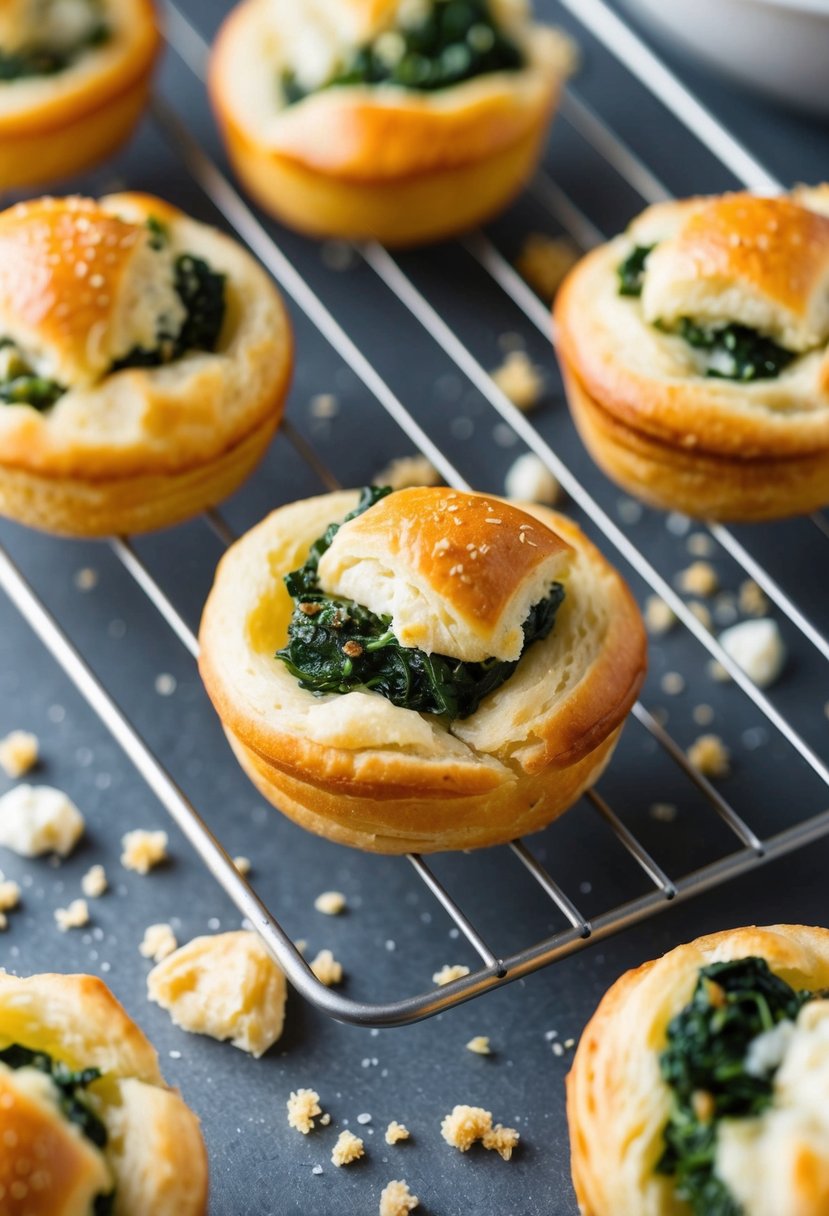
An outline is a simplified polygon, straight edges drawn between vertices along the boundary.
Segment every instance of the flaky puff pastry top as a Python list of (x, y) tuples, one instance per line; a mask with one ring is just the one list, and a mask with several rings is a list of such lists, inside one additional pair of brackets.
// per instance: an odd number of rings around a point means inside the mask
[[(623, 422), (669, 443), (728, 456), (786, 458), (829, 448), (829, 186), (823, 185), (772, 198), (740, 194), (656, 204), (635, 220), (625, 234), (588, 255), (566, 280), (557, 302), (558, 345), (568, 367), (595, 400)], [(682, 317), (715, 329), (731, 323), (750, 328), (797, 355), (776, 377), (746, 382), (707, 377), (698, 352), (670, 331)], [(646, 260), (640, 299), (619, 295), (618, 267), (636, 247), (654, 247)]]
[[(152, 196), (125, 194), (100, 199), (46, 198), (18, 205), (0, 214), (0, 337), (11, 339), (37, 371), (69, 389), (45, 412), (26, 405), (0, 404), (0, 464), (43, 474), (88, 477), (181, 471), (215, 458), (261, 424), (282, 394), (290, 371), (292, 343), (287, 318), (278, 295), (267, 275), (236, 242)], [(134, 347), (155, 348), (159, 329), (180, 329), (184, 307), (173, 286), (173, 263), (180, 254), (192, 254), (224, 277), (225, 316), (216, 351), (189, 351), (162, 367), (109, 370)], [(164, 224), (165, 241), (154, 241), (151, 220)]]
[(0, 977), (0, 1048), (14, 1044), (47, 1054), (73, 1071), (96, 1068), (102, 1075), (83, 1090), (83, 1100), (107, 1128), (107, 1145), (100, 1150), (60, 1113), (57, 1092), (48, 1076), (30, 1067), (14, 1069), (0, 1063), (0, 1208), (5, 1216), (92, 1216), (95, 1197), (115, 1191), (114, 1216), (204, 1216), (207, 1199), (207, 1162), (198, 1121), (175, 1092), (166, 1088), (151, 1044), (99, 979), (81, 975), (38, 975), (24, 980), (4, 973)]
[[(65, 123), (67, 111), (94, 109), (107, 99), (126, 91), (147, 72), (160, 44), (153, 2), (149, 0), (101, 0), (100, 13), (108, 31), (108, 37), (98, 45), (86, 47), (68, 66), (58, 72), (0, 82), (0, 137), (37, 133)], [(0, 7), (0, 50), (11, 53), (49, 39), (49, 12), (34, 0), (2, 0)], [(54, 14), (60, 24), (54, 36), (61, 32), (61, 27), (72, 15)]]
[[(582, 1036), (568, 1081), (568, 1109), (574, 1183), (583, 1216), (689, 1216), (690, 1206), (675, 1196), (675, 1179), (653, 1172), (664, 1150), (664, 1132), (672, 1107), (672, 1094), (660, 1075), (659, 1054), (666, 1046), (668, 1024), (691, 1000), (701, 968), (713, 963), (760, 956), (774, 973), (796, 990), (819, 992), (829, 989), (829, 930), (780, 924), (762, 928), (743, 928), (702, 937), (622, 976), (607, 993)], [(773, 1104), (758, 1118), (723, 1120), (718, 1127), (715, 1171), (746, 1216), (824, 1216), (829, 1210), (829, 1002), (819, 998), (803, 1007), (774, 1083)]]
[(464, 659), (486, 652), (514, 653), (515, 631), (526, 616), (525, 605), (545, 597), (553, 580), (562, 581), (566, 593), (550, 636), (528, 647), (510, 678), (469, 717), (451, 722), (395, 705), (377, 693), (361, 690), (319, 697), (303, 689), (274, 652), (285, 643), (293, 605), (282, 578), (304, 562), (313, 541), (357, 506), (358, 493), (340, 492), (280, 508), (238, 542), (223, 559), (201, 623), (202, 674), (224, 724), (273, 763), (308, 780), (339, 783), (390, 798), (404, 789), (447, 797), (483, 793), (549, 767), (566, 767), (584, 758), (620, 725), (634, 700), (644, 672), (644, 636), (640, 616), (625, 584), (572, 522), (542, 507), (510, 505), (494, 498), (439, 489), (397, 491), (342, 527), (319, 566), (320, 584), (329, 592), (355, 596), (364, 606), (392, 614), (398, 639)]
[[(375, 181), (459, 166), (482, 159), (516, 143), (538, 124), (540, 114), (553, 106), (561, 83), (572, 71), (575, 55), (572, 45), (559, 31), (533, 23), (525, 0), (491, 0), (491, 16), (523, 52), (527, 62), (521, 70), (494, 72), (429, 93), (385, 84), (321, 88), (351, 51), (395, 29), (429, 6), (420, 0), (263, 0), (245, 0), (231, 14), (219, 36), (211, 63), (211, 90), (221, 109), (239, 129), (255, 134), (256, 143), (320, 172), (352, 180)], [(289, 107), (279, 97), (279, 76), (288, 70), (311, 94)]]

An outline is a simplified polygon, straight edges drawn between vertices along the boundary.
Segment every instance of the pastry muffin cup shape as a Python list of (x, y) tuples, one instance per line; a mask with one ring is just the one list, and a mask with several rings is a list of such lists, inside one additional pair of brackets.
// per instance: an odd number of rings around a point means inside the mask
[[(539, 506), (513, 507), (498, 499), (449, 491), (415, 489), (387, 497), (375, 554), (392, 532), (403, 539), (396, 549), (401, 564), (418, 551), (427, 625), (448, 618), (445, 557), (453, 570), (449, 544), (485, 548), (508, 510), (513, 549), (501, 547), (496, 579), (511, 586), (527, 576), (526, 550), (517, 528), (551, 530), (570, 552), (563, 600), (550, 635), (526, 648), (510, 678), (467, 718), (453, 720), (395, 705), (376, 692), (362, 689), (316, 697), (273, 654), (284, 645), (293, 606), (282, 577), (303, 563), (314, 540), (357, 506), (357, 492), (337, 492), (279, 508), (234, 545), (223, 558), (202, 619), (200, 668), (206, 687), (241, 765), (264, 796), (299, 825), (338, 842), (382, 854), (474, 848), (501, 843), (542, 828), (571, 806), (606, 767), (645, 673), (645, 639), (640, 615), (623, 580), (572, 522)], [(479, 554), (469, 586), (480, 580), (489, 554)], [(498, 597), (472, 611), (479, 623)], [(340, 530), (344, 546), (356, 542), (357, 533)], [(412, 573), (396, 575), (397, 591)], [(375, 506), (360, 517), (367, 529)]]

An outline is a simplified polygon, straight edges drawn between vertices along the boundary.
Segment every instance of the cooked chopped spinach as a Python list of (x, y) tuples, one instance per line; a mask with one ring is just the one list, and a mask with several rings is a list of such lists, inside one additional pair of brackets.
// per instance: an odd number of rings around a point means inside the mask
[(690, 1204), (696, 1216), (741, 1216), (741, 1210), (714, 1171), (719, 1119), (759, 1116), (772, 1102), (774, 1070), (758, 1077), (746, 1071), (746, 1058), (751, 1041), (785, 1020), (795, 1021), (801, 1008), (817, 994), (796, 991), (772, 972), (763, 958), (751, 957), (739, 960), (712, 964), (701, 969), (691, 1002), (669, 1023), (666, 1049), (660, 1054), (660, 1072), (673, 1093), (674, 1107), (664, 1133), (665, 1149), (655, 1169), (675, 1179), (677, 1196)]
[(149, 243), (153, 249), (159, 251), (165, 248), (169, 241), (169, 230), (168, 226), (151, 214), (147, 219), (145, 225), (151, 234)]
[[(511, 38), (498, 28), (487, 0), (433, 0), (430, 10), (421, 20), (357, 48), (348, 60), (320, 88), (324, 89), (337, 86), (386, 84), (419, 91), (431, 91), (448, 87), (488, 73), (519, 70), (525, 66), (524, 54)], [(305, 90), (291, 72), (282, 75), (281, 86), (285, 103), (294, 104), (316, 90)]]
[[(174, 266), (174, 286), (186, 310), (186, 318), (177, 334), (161, 329), (157, 335), (157, 345), (151, 349), (136, 346), (111, 366), (113, 372), (131, 368), (148, 368), (161, 366), (179, 358), (189, 351), (215, 351), (225, 316), (225, 276), (212, 270), (205, 261), (190, 254), (182, 254), (176, 260)], [(151, 230), (155, 242), (166, 236), (163, 226), (157, 220)], [(156, 243), (155, 248), (163, 247)]]
[(0, 404), (25, 404), (39, 410), (45, 410), (51, 407), (66, 391), (65, 387), (51, 379), (37, 375), (10, 338), (0, 338), (0, 350), (7, 352), (2, 359), (3, 370), (0, 374)]
[[(334, 693), (343, 694), (359, 688), (375, 691), (396, 705), (424, 713), (444, 715), (451, 719), (471, 716), (486, 696), (497, 689), (512, 675), (518, 663), (494, 659), (471, 663), (401, 645), (391, 630), (391, 618), (374, 613), (353, 601), (325, 595), (319, 588), (317, 573), (319, 560), (330, 545), (341, 524), (334, 523), (314, 544), (304, 566), (285, 576), (285, 583), (295, 605), (288, 632), (288, 644), (276, 654), (304, 688), (318, 696)], [(532, 607), (524, 625), (524, 649), (549, 635), (565, 593), (561, 584), (553, 583), (549, 595)], [(358, 507), (343, 523), (361, 513), (391, 491), (372, 487), (364, 490)]]
[(617, 273), (619, 281), (619, 294), (623, 296), (639, 297), (642, 291), (646, 264), (649, 255), (656, 245), (649, 245), (645, 246), (637, 245), (629, 255), (617, 266)]
[(749, 382), (754, 380), (774, 378), (796, 358), (796, 354), (780, 346), (770, 339), (743, 325), (733, 324), (722, 327), (704, 327), (687, 318), (681, 318), (676, 333), (693, 348), (709, 351), (711, 363), (706, 372), (709, 377)]
[(99, 1078), (101, 1074), (97, 1067), (74, 1071), (64, 1063), (54, 1059), (46, 1053), (32, 1050), (17, 1043), (0, 1050), (0, 1061), (11, 1069), (33, 1068), (49, 1076), (60, 1093), (59, 1103), (61, 1111), (68, 1120), (78, 1126), (82, 1133), (100, 1149), (107, 1145), (107, 1133), (105, 1125), (83, 1101), (78, 1091), (82, 1091)]
[(116, 1192), (113, 1191), (108, 1194), (102, 1194), (97, 1196), (93, 1202), (93, 1209), (92, 1216), (113, 1216), (116, 1196)]
[(0, 47), (0, 82), (10, 82), (31, 77), (56, 75), (74, 64), (85, 51), (105, 44), (111, 36), (111, 29), (104, 16), (104, 10), (99, 0), (88, 0), (88, 6), (96, 18), (85, 33), (74, 43), (66, 46), (34, 45), (14, 51), (5, 51)]

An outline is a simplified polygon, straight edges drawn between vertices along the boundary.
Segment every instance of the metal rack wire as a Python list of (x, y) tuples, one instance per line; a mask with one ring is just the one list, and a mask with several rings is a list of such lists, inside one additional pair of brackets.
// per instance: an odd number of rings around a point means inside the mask
[[(589, 920), (523, 840), (509, 846), (527, 874), (565, 918), (568, 928), (503, 958), (494, 953), (475, 925), (421, 857), (410, 856), (410, 865), (481, 959), (482, 967), (451, 984), (389, 1003), (369, 1004), (335, 993), (318, 982), (286, 932), (238, 871), (219, 842), (1, 547), (0, 584), (102, 721), (239, 910), (257, 930), (296, 988), (331, 1016), (361, 1025), (392, 1026), (425, 1017), (535, 970), (654, 913), (829, 833), (829, 810), (762, 840), (727, 800), (688, 761), (681, 747), (641, 702), (634, 707), (634, 718), (700, 793), (736, 839), (737, 849), (681, 878), (670, 877), (596, 789), (585, 796), (598, 818), (647, 878), (648, 892)], [(570, 497), (621, 556), (671, 608), (675, 615), (825, 785), (829, 785), (829, 769), (794, 727), (731, 659), (687, 605), (510, 400), (389, 252), (370, 242), (354, 251), (527, 447), (542, 459)], [(156, 97), (153, 112), (160, 131), (183, 160), (192, 178), (393, 420), (450, 484), (463, 489), (466, 481), (303, 278), (261, 222), (166, 101)], [(781, 186), (687, 90), (602, 0), (561, 0), (563, 6), (615, 55), (745, 184), (754, 190), (777, 190)], [(648, 203), (671, 197), (659, 179), (586, 103), (572, 92), (565, 97), (562, 110), (575, 131)], [(768, 595), (822, 657), (829, 658), (829, 643), (788, 594), (726, 528), (711, 524), (710, 536)], [(476, 232), (462, 241), (466, 250), (540, 332), (549, 333), (549, 312), (486, 235)], [(114, 555), (190, 654), (198, 656), (197, 638), (129, 540), (125, 536), (110, 541)], [(537, 200), (583, 248), (604, 238), (559, 185), (541, 173), (530, 188)], [(177, 8), (168, 5), (167, 37), (175, 52), (203, 80), (207, 45)], [(282, 432), (324, 485), (335, 489), (338, 480), (313, 448), (287, 420)], [(235, 538), (219, 511), (209, 511), (204, 520), (225, 546)], [(815, 515), (814, 525), (829, 537), (827, 519)]]

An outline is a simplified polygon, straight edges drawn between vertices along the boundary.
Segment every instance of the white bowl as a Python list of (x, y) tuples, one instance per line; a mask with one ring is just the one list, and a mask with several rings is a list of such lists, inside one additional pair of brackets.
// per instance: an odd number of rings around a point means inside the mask
[(667, 36), (675, 45), (739, 83), (814, 114), (829, 115), (829, 0), (693, 0), (624, 0), (629, 9), (644, 19), (656, 32)]

